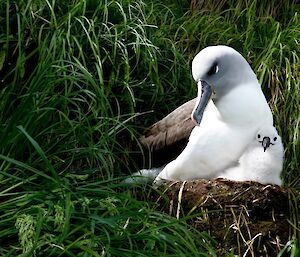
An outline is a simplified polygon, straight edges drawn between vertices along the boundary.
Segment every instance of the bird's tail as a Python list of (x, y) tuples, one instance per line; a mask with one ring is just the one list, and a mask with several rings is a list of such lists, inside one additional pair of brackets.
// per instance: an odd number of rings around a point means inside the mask
[(152, 183), (160, 172), (163, 170), (164, 166), (162, 167), (149, 169), (145, 169), (139, 170), (140, 171), (134, 173), (128, 178), (124, 180), (124, 182), (129, 184), (138, 183), (146, 184), (147, 183)]

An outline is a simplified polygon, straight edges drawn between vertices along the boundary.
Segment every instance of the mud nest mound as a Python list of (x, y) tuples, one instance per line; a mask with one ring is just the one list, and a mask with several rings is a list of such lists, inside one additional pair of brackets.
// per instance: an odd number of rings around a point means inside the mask
[(299, 196), (295, 197), (295, 193), (287, 189), (272, 185), (264, 185), (254, 182), (235, 182), (223, 179), (207, 180), (202, 179), (189, 182), (178, 182), (168, 183), (160, 186), (158, 191), (151, 193), (151, 200), (156, 202), (159, 210), (169, 214), (178, 218), (189, 217), (193, 217), (188, 219), (192, 226), (201, 231), (208, 231), (212, 237), (216, 239), (219, 243), (220, 254), (230, 251), (239, 256), (250, 256), (254, 254), (257, 256), (276, 256), (288, 241), (292, 233), (292, 218), (290, 215), (293, 204), (299, 204)]

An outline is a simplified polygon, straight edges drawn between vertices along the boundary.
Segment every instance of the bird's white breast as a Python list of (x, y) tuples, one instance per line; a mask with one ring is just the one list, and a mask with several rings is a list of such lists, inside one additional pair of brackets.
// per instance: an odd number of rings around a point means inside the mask
[(271, 111), (257, 81), (256, 80), (251, 83), (242, 84), (235, 88), (222, 97), (222, 99), (216, 102), (216, 105), (221, 114), (223, 121), (227, 123), (234, 124), (244, 127), (265, 124), (273, 126), (273, 119)]
[(200, 125), (195, 127), (192, 132), (187, 146), (177, 159), (167, 166), (173, 179), (184, 180), (198, 178), (213, 178), (221, 171), (233, 165), (239, 158), (252, 140), (258, 128), (262, 124), (273, 125), (273, 120), (272, 115), (269, 107), (260, 89), (259, 85), (247, 84), (236, 88), (223, 97), (221, 101), (216, 102), (217, 108), (211, 101), (208, 105)]

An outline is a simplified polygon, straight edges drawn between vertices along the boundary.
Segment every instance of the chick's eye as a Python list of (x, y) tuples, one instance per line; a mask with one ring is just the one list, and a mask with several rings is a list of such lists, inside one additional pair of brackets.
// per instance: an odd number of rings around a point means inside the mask
[(261, 136), (259, 133), (257, 137), (260, 138)]
[(217, 64), (214, 64), (210, 69), (207, 74), (210, 76), (217, 73), (218, 72), (218, 68)]
[(277, 139), (277, 137), (274, 137), (274, 141), (278, 140)]

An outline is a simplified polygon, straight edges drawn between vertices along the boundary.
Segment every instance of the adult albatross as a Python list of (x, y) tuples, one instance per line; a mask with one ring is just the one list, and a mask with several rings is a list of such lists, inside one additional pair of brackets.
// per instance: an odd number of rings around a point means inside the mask
[[(183, 135), (192, 130), (189, 140), (185, 148), (177, 158), (165, 166), (155, 179), (155, 184), (163, 179), (170, 180), (190, 180), (200, 178), (213, 178), (217, 177), (219, 173), (236, 164), (239, 158), (243, 153), (257, 131), (262, 125), (273, 126), (273, 119), (271, 111), (267, 103), (255, 74), (244, 57), (231, 47), (219, 45), (215, 46), (206, 47), (195, 56), (192, 65), (192, 71), (193, 77), (198, 85), (198, 98), (185, 104), (193, 107), (191, 118), (197, 125), (193, 128), (190, 121), (185, 118), (180, 119), (182, 124), (186, 123), (187, 127), (181, 126), (176, 127), (176, 131), (180, 131)], [(170, 131), (165, 131), (167, 138), (178, 137), (177, 133), (170, 134)], [(171, 115), (175, 121), (176, 114), (176, 110)]]

